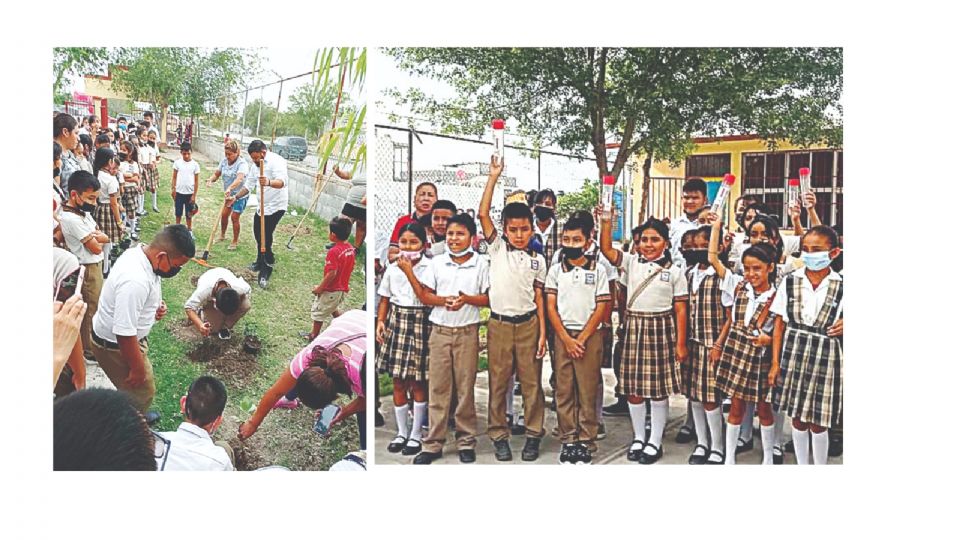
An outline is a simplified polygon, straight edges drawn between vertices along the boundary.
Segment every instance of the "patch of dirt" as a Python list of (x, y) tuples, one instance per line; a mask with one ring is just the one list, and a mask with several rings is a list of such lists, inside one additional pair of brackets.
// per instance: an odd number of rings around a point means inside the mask
[(193, 275), (190, 279), (191, 284), (195, 287), (197, 286), (200, 275), (195, 275), (194, 277)]
[(256, 282), (258, 278), (257, 274), (247, 268), (243, 268), (241, 269), (228, 269), (233, 273), (248, 283), (252, 283)]
[(217, 338), (208, 338), (201, 340), (195, 348), (186, 355), (193, 361), (205, 363), (209, 368), (213, 372), (229, 386), (243, 386), (255, 376), (258, 370), (258, 365), (256, 356), (244, 352), (241, 345), (242, 337), (234, 335), (229, 341), (222, 341)]
[[(288, 236), (293, 234), (294, 230), (296, 229), (296, 225), (291, 223), (286, 223), (278, 226), (276, 232), (284, 236)], [(310, 235), (312, 232), (311, 226), (304, 224), (297, 233), (297, 237)]]
[(191, 343), (199, 341), (202, 337), (189, 320), (185, 318), (173, 321), (173, 323), (168, 325), (168, 329), (174, 337), (183, 342)]

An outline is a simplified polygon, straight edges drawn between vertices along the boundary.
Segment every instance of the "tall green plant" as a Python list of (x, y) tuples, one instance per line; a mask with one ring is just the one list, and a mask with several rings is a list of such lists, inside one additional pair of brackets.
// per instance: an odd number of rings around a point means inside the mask
[[(325, 170), (330, 157), (335, 155), (336, 162), (352, 161), (351, 175), (365, 169), (367, 156), (366, 143), (363, 139), (365, 128), (366, 104), (350, 112), (341, 124), (339, 116), (346, 111), (343, 107), (343, 95), (345, 91), (362, 91), (365, 81), (367, 61), (367, 48), (341, 47), (333, 47), (318, 50), (315, 56), (315, 71), (313, 80), (317, 93), (322, 93), (325, 88), (331, 87), (336, 88), (339, 109), (333, 116), (336, 127), (332, 126), (323, 133), (317, 147), (320, 170)], [(337, 68), (334, 76), (333, 67)]]

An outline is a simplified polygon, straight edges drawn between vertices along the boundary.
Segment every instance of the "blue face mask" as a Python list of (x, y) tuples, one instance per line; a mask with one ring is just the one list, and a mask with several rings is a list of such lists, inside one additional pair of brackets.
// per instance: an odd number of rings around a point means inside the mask
[(823, 251), (819, 252), (810, 253), (806, 252), (801, 253), (801, 258), (805, 266), (812, 271), (818, 271), (827, 268), (831, 262), (829, 251)]

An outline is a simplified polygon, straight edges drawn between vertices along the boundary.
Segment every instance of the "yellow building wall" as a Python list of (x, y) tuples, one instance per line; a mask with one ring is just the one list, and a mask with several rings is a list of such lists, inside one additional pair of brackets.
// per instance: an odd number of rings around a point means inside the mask
[[(691, 155), (720, 154), (730, 154), (731, 172), (738, 179), (732, 190), (731, 200), (739, 197), (742, 189), (741, 175), (742, 161), (742, 154), (747, 153), (771, 152), (765, 140), (751, 139), (749, 140), (722, 140), (711, 142), (698, 143)], [(672, 167), (668, 161), (655, 161), (651, 166), (651, 178), (686, 178), (685, 163), (681, 163), (678, 167)], [(641, 208), (643, 173), (634, 176), (633, 195), (633, 208), (637, 209), (637, 214)], [(777, 152), (789, 151), (826, 149), (831, 147), (824, 145), (814, 145), (807, 148), (803, 148), (788, 141), (777, 141)], [(722, 177), (703, 177), (704, 181), (711, 182), (721, 181)], [(732, 208), (727, 207), (728, 217), (732, 221)], [(638, 164), (643, 162), (643, 155), (637, 155)], [(650, 186), (653, 193), (658, 187), (655, 183)]]

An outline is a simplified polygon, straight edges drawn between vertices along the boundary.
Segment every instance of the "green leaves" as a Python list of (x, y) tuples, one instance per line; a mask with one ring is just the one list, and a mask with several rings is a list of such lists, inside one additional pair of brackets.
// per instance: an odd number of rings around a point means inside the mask
[[(325, 170), (328, 160), (336, 153), (336, 159), (338, 163), (352, 162), (351, 175), (358, 170), (365, 169), (367, 153), (364, 137), (366, 108), (365, 103), (359, 110), (351, 110), (345, 106), (346, 91), (354, 90), (362, 92), (365, 81), (367, 61), (367, 52), (365, 48), (330, 48), (318, 50), (315, 56), (314, 92), (319, 93), (335, 90), (339, 100), (339, 108), (333, 120), (340, 125), (336, 127), (332, 125), (320, 138), (317, 148), (320, 170)], [(334, 67), (337, 68), (335, 81), (330, 77)], [(345, 123), (341, 123), (341, 119), (345, 119)]]

